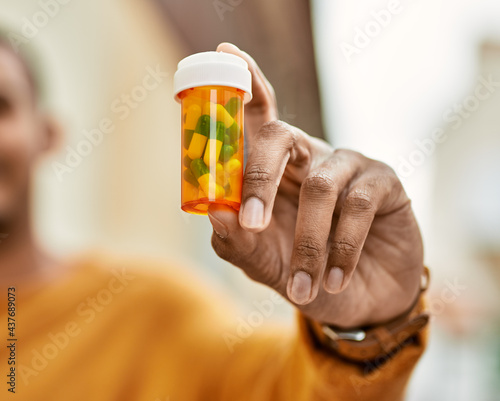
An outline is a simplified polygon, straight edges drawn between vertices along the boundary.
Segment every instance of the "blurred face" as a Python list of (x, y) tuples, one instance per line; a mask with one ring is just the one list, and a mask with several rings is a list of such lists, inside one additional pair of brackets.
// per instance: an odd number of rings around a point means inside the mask
[(0, 43), (0, 227), (11, 224), (15, 219), (19, 218), (20, 213), (24, 213), (28, 194), (30, 171), (36, 157), (41, 150), (44, 139), (43, 126), (35, 104), (33, 90), (29, 78), (21, 60), (11, 50)]

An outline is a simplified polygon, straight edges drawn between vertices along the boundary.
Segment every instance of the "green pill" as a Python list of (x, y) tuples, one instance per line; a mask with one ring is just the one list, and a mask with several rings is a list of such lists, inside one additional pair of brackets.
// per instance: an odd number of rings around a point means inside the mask
[(219, 141), (223, 142), (225, 138), (226, 127), (224, 123), (219, 121), (217, 121), (216, 126), (216, 139)]
[(184, 180), (188, 182), (195, 187), (198, 187), (199, 185), (199, 184), (195, 177), (190, 169), (186, 169), (183, 174)]
[(195, 130), (195, 132), (207, 137), (210, 135), (210, 131), (212, 120), (210, 116), (205, 114), (206, 115), (201, 115), (199, 119), (198, 120)]
[(209, 115), (203, 115), (199, 117), (199, 118), (191, 140), (189, 145), (187, 154), (191, 159), (195, 159), (200, 158), (203, 154), (208, 138), (211, 129), (212, 121)]
[(228, 100), (228, 101), (225, 106), (225, 108), (232, 117), (234, 117), (239, 111), (241, 107), (242, 103), (241, 99), (238, 97), (233, 97)]
[(188, 156), (186, 155), (183, 159), (183, 165), (188, 168), (190, 168), (192, 159)]
[(190, 166), (196, 180), (200, 177), (204, 175), (209, 173), (209, 169), (201, 158), (197, 158), (197, 159), (192, 160), (191, 165), (192, 166)]
[(215, 138), (211, 138), (208, 140), (203, 158), (203, 160), (207, 166), (211, 166), (212, 164), (211, 158), (213, 157), (213, 161), (219, 160), (220, 155), (225, 135), (226, 128), (224, 122), (217, 121), (216, 124), (215, 134)]
[(188, 149), (192, 139), (194, 132), (194, 130), (190, 130), (186, 129), (184, 131), (184, 148), (187, 149)]
[(240, 136), (240, 128), (236, 122), (235, 121), (227, 130), (227, 134), (228, 134), (230, 139), (230, 143), (233, 144), (239, 140)]
[(220, 160), (222, 161), (226, 161), (230, 159), (234, 154), (235, 153), (233, 147), (230, 145), (223, 145), (222, 148), (220, 156)]

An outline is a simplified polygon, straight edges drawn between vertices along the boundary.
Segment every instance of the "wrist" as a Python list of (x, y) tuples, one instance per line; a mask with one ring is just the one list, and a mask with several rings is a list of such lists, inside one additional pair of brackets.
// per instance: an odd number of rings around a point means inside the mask
[(424, 268), (421, 283), (420, 290), (416, 299), (409, 309), (395, 318), (380, 324), (359, 327), (346, 330), (338, 327), (309, 320), (308, 324), (313, 334), (322, 345), (346, 359), (357, 362), (372, 360), (395, 353), (419, 333), (428, 323), (429, 315), (425, 310), (423, 299), (423, 292), (427, 289), (429, 281), (429, 269)]

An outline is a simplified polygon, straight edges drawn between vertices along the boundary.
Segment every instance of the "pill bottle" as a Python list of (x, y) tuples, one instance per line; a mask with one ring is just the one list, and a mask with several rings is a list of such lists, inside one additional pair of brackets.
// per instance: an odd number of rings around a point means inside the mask
[(243, 174), (243, 150), (244, 104), (251, 100), (251, 75), (246, 62), (241, 58), (232, 54), (212, 51), (193, 54), (180, 61), (174, 77), (174, 97), (181, 105), (182, 140), (181, 151), (181, 209), (192, 214), (206, 215), (209, 205), (213, 203), (228, 205), (236, 210), (240, 209)]

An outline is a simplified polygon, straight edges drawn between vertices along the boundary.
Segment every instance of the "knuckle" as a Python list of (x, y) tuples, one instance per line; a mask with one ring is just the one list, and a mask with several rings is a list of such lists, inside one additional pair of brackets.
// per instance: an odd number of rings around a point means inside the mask
[(343, 158), (349, 159), (365, 157), (360, 153), (349, 149), (342, 148), (338, 148), (333, 151), (333, 155), (338, 157), (342, 159)]
[(387, 167), (392, 171), (390, 175), (388, 175), (388, 179), (390, 184), (393, 191), (401, 192), (405, 192), (403, 184), (394, 171), (391, 167)]
[(350, 153), (354, 152), (348, 149), (342, 148), (336, 148), (333, 152), (334, 155), (338, 155), (340, 156), (348, 154), (352, 154)]
[(385, 163), (381, 162), (379, 162), (379, 164), (384, 174), (388, 177), (393, 178), (399, 181), (398, 177), (397, 179), (397, 174), (393, 168)]
[(322, 256), (322, 248), (320, 244), (316, 241), (310, 238), (302, 238), (297, 244), (295, 248), (296, 255), (302, 258), (315, 259), (320, 259)]
[(256, 165), (248, 168), (245, 172), (245, 182), (250, 183), (268, 183), (272, 181), (272, 174), (270, 169), (265, 167), (261, 165)]
[(373, 191), (379, 190), (386, 195), (390, 194), (407, 198), (405, 190), (403, 184), (397, 175), (393, 168), (384, 163), (379, 161), (375, 161), (375, 165), (377, 170), (377, 174), (374, 179), (366, 184), (365, 186), (368, 190)]
[(281, 140), (285, 140), (288, 144), (289, 149), (294, 146), (298, 139), (298, 135), (295, 129), (287, 123), (281, 120), (273, 120), (265, 123), (261, 126), (257, 134), (261, 139), (270, 138), (275, 139), (279, 137)]
[(331, 195), (335, 193), (337, 189), (334, 180), (328, 174), (324, 173), (316, 173), (305, 178), (302, 184), (304, 191), (308, 193), (319, 194)]
[(278, 132), (289, 131), (289, 127), (288, 124), (283, 121), (279, 120), (272, 120), (274, 121), (269, 121), (263, 124), (260, 129), (259, 131), (263, 134), (267, 134), (272, 135), (276, 134)]
[(289, 126), (286, 122), (279, 120), (274, 120), (272, 121), (268, 121), (263, 124), (260, 130), (264, 132), (275, 133), (278, 131), (289, 131)]
[(393, 168), (385, 163), (380, 161), (375, 160), (374, 162), (373, 160), (374, 169), (378, 170), (377, 171), (377, 174), (387, 180), (394, 181), (399, 181), (397, 174)]
[(390, 180), (390, 191), (394, 194), (401, 194), (406, 198), (407, 198), (405, 190), (403, 185), (401, 181), (396, 177), (394, 177), (394, 178)]
[(375, 206), (373, 201), (367, 190), (361, 190), (357, 189), (359, 190), (355, 190), (347, 195), (345, 203), (346, 208), (352, 211), (365, 212), (372, 212)]
[(353, 240), (347, 239), (338, 240), (333, 242), (332, 247), (332, 251), (336, 254), (340, 256), (345, 258), (349, 258), (355, 256), (358, 252), (359, 247)]

